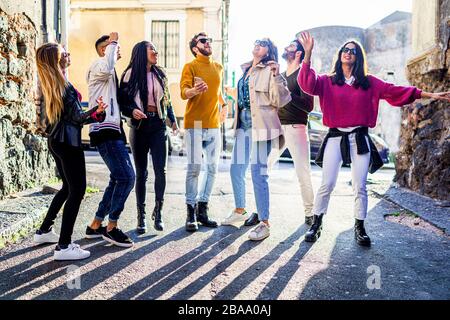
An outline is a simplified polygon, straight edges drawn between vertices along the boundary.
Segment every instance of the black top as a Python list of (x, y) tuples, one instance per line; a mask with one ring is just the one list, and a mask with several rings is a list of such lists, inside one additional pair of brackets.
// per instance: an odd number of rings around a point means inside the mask
[(296, 124), (302, 124), (307, 125), (308, 119), (308, 115), (313, 109), (314, 105), (314, 101), (313, 97), (303, 92), (300, 88), (297, 81), (298, 74), (300, 70), (300, 68), (287, 77), (286, 72), (283, 75), (287, 81), (288, 88), (291, 93), (292, 100), (288, 104), (282, 108), (280, 108), (278, 113), (280, 120), (281, 124), (285, 125)]

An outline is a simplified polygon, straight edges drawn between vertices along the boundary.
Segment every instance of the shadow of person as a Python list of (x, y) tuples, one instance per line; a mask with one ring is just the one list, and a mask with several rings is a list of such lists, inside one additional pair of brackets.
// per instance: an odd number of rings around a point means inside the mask
[(286, 239), (280, 243), (268, 253), (249, 267), (247, 268), (230, 283), (215, 295), (212, 299), (219, 300), (230, 300), (234, 298), (251, 283), (261, 274), (271, 266), (283, 253), (291, 248), (297, 240), (301, 238), (305, 234), (308, 229), (306, 225), (302, 225)]
[(234, 230), (222, 228), (216, 228), (211, 235), (198, 246), (192, 249), (187, 253), (168, 263), (122, 291), (115, 295), (112, 299), (130, 299), (134, 298), (141, 299), (157, 299), (187, 277), (217, 256), (223, 252), (226, 248), (230, 246), (248, 230), (247, 228), (242, 228), (238, 230)]
[[(91, 243), (89, 247), (84, 244), (84, 248), (90, 251), (91, 255), (88, 259), (75, 261), (51, 261), (35, 266), (39, 261), (50, 257), (52, 253), (47, 253), (45, 256), (30, 260), (6, 270), (5, 275), (2, 271), (1, 277), (7, 276), (12, 281), (3, 281), (0, 285), (0, 299), (15, 299), (20, 297), (43, 285), (45, 285), (61, 277), (67, 277), (67, 267), (75, 265), (79, 268), (86, 266), (93, 265), (104, 256), (112, 253), (124, 251), (124, 248), (113, 246), (102, 240), (94, 242), (91, 240), (82, 239), (75, 242), (79, 244)], [(82, 290), (69, 290), (65, 284), (59, 286), (39, 295), (35, 298), (48, 299), (73, 299), (84, 291), (89, 289), (126, 267), (133, 260), (130, 255), (132, 255), (137, 259), (144, 256), (149, 252), (172, 241), (176, 241), (189, 236), (184, 230), (184, 228), (179, 228), (171, 233), (136, 250), (132, 251), (128, 250), (120, 258), (112, 260), (99, 268), (95, 268), (82, 275), (84, 279), (90, 279), (84, 282)]]
[[(400, 210), (397, 206), (382, 199), (369, 211), (366, 227), (367, 232), (372, 241), (372, 246), (368, 248), (359, 246), (355, 241), (353, 228), (341, 232), (337, 237), (328, 262), (324, 262), (327, 267), (310, 278), (298, 296), (300, 300), (320, 299), (329, 300), (379, 300), (442, 299), (449, 299), (449, 293), (450, 279), (447, 274), (450, 267), (448, 243), (439, 236), (424, 230), (419, 230), (385, 220), (385, 215)], [(327, 232), (325, 224), (322, 232)]]

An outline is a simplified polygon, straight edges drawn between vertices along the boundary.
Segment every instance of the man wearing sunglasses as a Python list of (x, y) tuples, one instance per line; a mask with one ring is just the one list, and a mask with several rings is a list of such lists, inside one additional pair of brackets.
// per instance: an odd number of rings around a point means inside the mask
[(314, 203), (314, 197), (311, 177), (310, 154), (310, 147), (308, 135), (308, 114), (313, 110), (314, 104), (313, 97), (303, 92), (298, 84), (297, 79), (303, 59), (305, 55), (303, 47), (298, 40), (294, 40), (285, 48), (282, 57), (287, 61), (287, 70), (282, 74), (286, 80), (288, 88), (291, 93), (292, 100), (277, 112), (285, 135), (286, 143), (284, 148), (279, 150), (279, 153), (273, 153), (269, 160), (271, 166), (276, 162), (281, 154), (288, 148), (293, 160), (296, 173), (300, 186), (301, 193), (305, 216), (305, 224), (312, 225), (313, 219), (312, 211)]
[[(208, 218), (208, 204), (217, 172), (221, 149), (221, 137), (220, 126), (225, 119), (228, 111), (221, 92), (223, 68), (220, 64), (212, 60), (212, 40), (203, 32), (194, 36), (190, 42), (190, 49), (195, 59), (184, 66), (180, 82), (181, 98), (188, 101), (184, 118), (184, 126), (186, 130), (186, 149), (188, 164), (186, 179), (186, 199), (187, 209), (186, 230), (192, 232), (198, 231), (198, 222), (206, 227), (217, 228), (217, 223)], [(200, 173), (203, 152), (205, 156), (207, 171), (199, 191), (198, 184), (198, 178)]]

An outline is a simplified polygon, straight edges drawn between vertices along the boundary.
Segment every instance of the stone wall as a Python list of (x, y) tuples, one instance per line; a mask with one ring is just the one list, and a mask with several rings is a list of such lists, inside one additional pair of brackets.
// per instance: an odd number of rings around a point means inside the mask
[[(406, 187), (427, 196), (446, 201), (450, 201), (450, 112), (449, 103), (434, 101), (423, 101), (420, 103), (416, 103), (403, 110), (401, 133), (401, 148), (397, 158), (396, 168), (397, 172), (395, 179), (401, 186)], [(450, 33), (449, 22), (450, 0), (441, 0), (438, 7), (439, 19), (435, 27), (438, 35), (435, 45), (427, 51), (418, 55), (408, 64), (407, 71), (408, 79), (411, 84), (430, 92), (440, 92), (450, 90), (450, 51), (449, 47)]]
[(34, 89), (36, 81), (35, 54), (37, 31), (35, 25), (27, 15), (20, 13), (8, 14), (0, 9), (0, 200), (10, 194), (47, 182), (55, 173), (53, 161), (49, 153), (46, 140), (39, 132), (37, 125), (37, 114), (34, 102)]

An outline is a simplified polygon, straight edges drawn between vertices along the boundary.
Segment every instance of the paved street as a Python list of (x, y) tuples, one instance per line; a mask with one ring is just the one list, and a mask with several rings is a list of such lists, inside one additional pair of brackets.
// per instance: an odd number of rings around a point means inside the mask
[[(367, 231), (374, 243), (371, 248), (360, 248), (353, 239), (353, 199), (349, 169), (343, 169), (329, 206), (329, 214), (324, 220), (324, 233), (315, 245), (304, 242), (305, 227), (299, 189), (292, 163), (283, 163), (271, 173), (271, 236), (263, 242), (256, 243), (248, 241), (249, 228), (221, 227), (213, 230), (202, 227), (198, 233), (191, 234), (184, 231), (185, 212), (184, 197), (185, 164), (183, 158), (169, 158), (168, 181), (164, 213), (166, 230), (160, 233), (151, 228), (146, 235), (138, 236), (134, 231), (136, 221), (135, 194), (131, 193), (121, 220), (121, 228), (129, 233), (136, 243), (130, 250), (113, 247), (102, 240), (83, 240), (84, 229), (90, 221), (102, 196), (101, 192), (88, 197), (83, 203), (76, 225), (74, 240), (91, 251), (91, 258), (74, 263), (52, 261), (53, 245), (34, 246), (29, 237), (0, 251), (0, 299), (250, 299), (450, 299), (450, 255), (448, 238), (425, 230), (414, 229), (385, 220), (383, 216), (399, 211), (398, 207), (370, 193)], [(229, 162), (222, 161), (210, 205), (212, 216), (219, 221), (227, 216), (234, 204), (229, 173)], [(88, 184), (103, 190), (107, 183), (108, 173), (100, 158), (94, 152), (87, 152)], [(381, 170), (371, 177), (371, 188), (388, 185), (394, 174), (394, 170)], [(247, 189), (248, 209), (255, 209), (249, 171)], [(153, 177), (150, 173), (148, 200), (149, 213), (153, 206)], [(314, 166), (313, 177), (314, 191), (319, 187), (321, 175), (320, 168)], [(80, 276), (78, 282), (69, 280), (71, 270)], [(59, 231), (59, 219), (56, 224)]]

